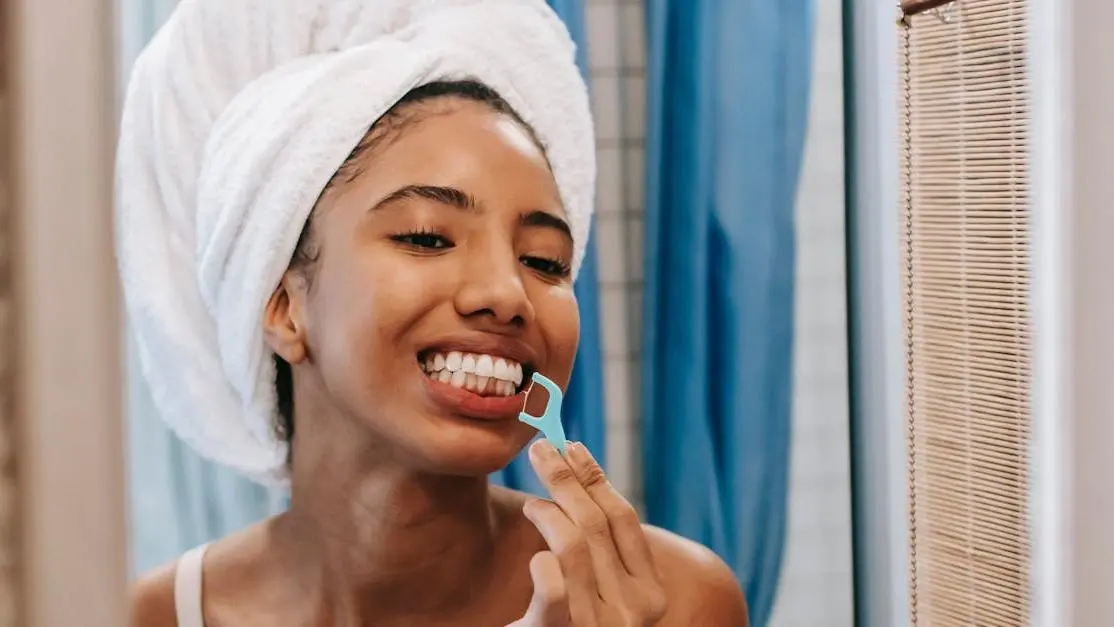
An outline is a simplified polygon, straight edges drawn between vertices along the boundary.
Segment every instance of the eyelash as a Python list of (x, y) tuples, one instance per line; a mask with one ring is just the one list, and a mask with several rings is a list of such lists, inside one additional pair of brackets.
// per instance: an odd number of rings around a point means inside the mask
[[(453, 242), (437, 232), (423, 228), (390, 236), (390, 239), (396, 242), (416, 249), (428, 251), (440, 251), (453, 247)], [(547, 258), (532, 256), (524, 256), (519, 259), (531, 269), (553, 277), (564, 278), (570, 275), (571, 269), (568, 263), (560, 259)]]
[(426, 229), (418, 229), (408, 232), (396, 234), (391, 236), (392, 240), (418, 249), (435, 250), (443, 250), (452, 247), (453, 243), (442, 235), (434, 231)]

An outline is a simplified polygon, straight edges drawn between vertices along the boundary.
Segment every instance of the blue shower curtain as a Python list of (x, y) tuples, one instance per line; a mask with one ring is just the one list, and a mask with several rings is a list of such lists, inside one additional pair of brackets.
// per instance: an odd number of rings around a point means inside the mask
[[(273, 493), (225, 469), (200, 458), (174, 436), (157, 415), (142, 377), (135, 371), (127, 378), (130, 382), (128, 412), (130, 493), (131, 563), (133, 573), (139, 573), (172, 559), (193, 546), (218, 538), (281, 510), (286, 504), (285, 494)], [(581, 342), (564, 407), (567, 437), (583, 442), (604, 462), (604, 412), (595, 251), (591, 245), (576, 286), (581, 312)], [(133, 56), (168, 16), (176, 0), (134, 0), (127, 3), (120, 27), (125, 57)], [(522, 455), (505, 470), (493, 476), (493, 481), (541, 494), (543, 490)], [(567, 23), (575, 41), (583, 42), (583, 8), (580, 0), (553, 0), (549, 3)], [(586, 67), (583, 46), (576, 57), (583, 73)], [(129, 362), (135, 364), (134, 352), (129, 346)]]
[[(597, 258), (594, 242), (590, 241), (575, 289), (579, 304), (581, 319), (580, 343), (563, 407), (563, 415), (567, 439), (583, 442), (606, 469), (605, 448), (604, 394), (599, 316), (597, 272)], [(577, 62), (583, 75), (587, 76), (587, 59), (585, 43), (583, 5), (581, 0), (548, 0), (548, 4), (561, 16), (577, 45)], [(493, 482), (542, 495), (544, 490), (523, 453), (502, 471), (492, 476)]]
[(812, 0), (648, 0), (649, 87), (646, 188), (646, 270), (643, 369), (644, 490), (648, 520), (709, 545), (733, 567), (744, 586), (754, 626), (767, 624), (776, 592), (785, 537), (790, 441), (795, 252), (793, 215), (808, 110), (813, 11)]

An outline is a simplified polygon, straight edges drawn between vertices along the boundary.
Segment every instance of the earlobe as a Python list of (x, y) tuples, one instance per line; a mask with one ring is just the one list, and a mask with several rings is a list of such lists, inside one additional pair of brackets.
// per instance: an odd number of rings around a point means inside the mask
[(264, 314), (263, 327), (265, 341), (274, 352), (289, 364), (297, 364), (304, 360), (307, 354), (303, 318), (303, 291), (298, 278), (287, 272), (267, 303)]

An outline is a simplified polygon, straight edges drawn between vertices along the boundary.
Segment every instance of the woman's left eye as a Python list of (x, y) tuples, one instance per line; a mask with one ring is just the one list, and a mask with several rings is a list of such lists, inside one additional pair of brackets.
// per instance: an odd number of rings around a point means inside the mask
[(452, 247), (453, 243), (445, 237), (436, 233), (424, 231), (417, 231), (415, 232), (405, 233), (392, 236), (391, 239), (395, 241), (415, 248), (431, 250), (437, 250), (446, 249)]
[(570, 272), (569, 265), (560, 260), (531, 256), (525, 256), (520, 258), (523, 264), (534, 270), (553, 277), (562, 278), (569, 276)]

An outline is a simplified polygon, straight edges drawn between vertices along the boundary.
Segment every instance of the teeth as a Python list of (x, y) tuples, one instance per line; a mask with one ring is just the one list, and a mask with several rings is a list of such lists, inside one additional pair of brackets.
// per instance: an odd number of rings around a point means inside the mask
[(421, 365), (422, 370), (433, 380), (477, 393), (492, 396), (513, 396), (523, 379), (523, 368), (521, 364), (503, 357), (484, 354), (465, 353), (457, 351), (429, 355)]
[[(492, 356), (487, 355), (479, 355), (475, 362), (475, 374), (484, 377), (490, 377), (494, 375), (494, 369)], [(505, 363), (503, 359), (498, 359), (497, 361)]]
[(459, 370), (452, 373), (449, 383), (452, 387), (462, 388), (466, 380), (467, 373)]

